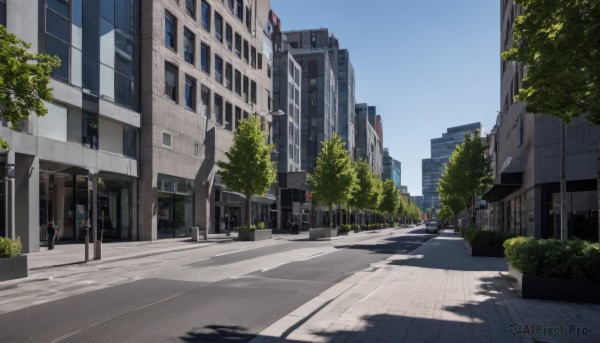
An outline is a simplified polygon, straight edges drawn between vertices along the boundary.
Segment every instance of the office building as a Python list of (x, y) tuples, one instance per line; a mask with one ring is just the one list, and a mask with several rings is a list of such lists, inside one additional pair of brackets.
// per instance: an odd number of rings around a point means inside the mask
[(456, 147), (463, 142), (467, 133), (472, 135), (478, 130), (483, 130), (480, 122), (448, 128), (446, 133), (442, 133), (442, 137), (431, 139), (431, 158), (422, 160), (422, 187), (423, 205), (425, 209), (435, 209), (438, 213), (441, 208), (440, 198), (437, 189), (439, 181), (445, 165)]
[(364, 161), (368, 163), (373, 173), (378, 176), (381, 177), (383, 170), (383, 144), (380, 139), (381, 136), (378, 132), (376, 124), (376, 106), (368, 106), (366, 103), (356, 104), (355, 110), (356, 110), (355, 136), (356, 148), (356, 158)]
[(391, 179), (394, 183), (398, 189), (400, 189), (401, 183), (401, 162), (393, 159), (389, 153), (389, 149), (384, 147), (383, 152), (382, 164), (383, 162), (382, 171), (382, 179), (386, 180), (387, 179)]

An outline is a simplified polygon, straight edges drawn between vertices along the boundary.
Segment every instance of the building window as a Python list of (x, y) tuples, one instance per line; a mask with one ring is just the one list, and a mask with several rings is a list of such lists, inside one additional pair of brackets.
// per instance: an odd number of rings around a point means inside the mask
[(162, 145), (166, 147), (171, 148), (172, 146), (172, 138), (171, 134), (163, 132), (162, 137)]
[(252, 14), (252, 10), (250, 7), (246, 7), (246, 26), (249, 32), (251, 32)]
[(243, 79), (243, 98), (245, 102), (248, 102), (249, 96), (248, 91), (249, 85), (249, 81), (248, 77), (244, 76)]
[(125, 125), (123, 128), (123, 155), (133, 158), (137, 158), (137, 135), (138, 131), (137, 128)]
[(200, 55), (201, 60), (201, 70), (208, 74), (210, 74), (210, 47), (202, 43), (201, 46), (201, 52), (200, 50), (201, 56)]
[(223, 61), (221, 57), (217, 55), (215, 55), (215, 79), (218, 83), (222, 84), (223, 80), (222, 74), (223, 72)]
[(242, 112), (240, 108), (236, 106), (235, 109), (235, 127), (236, 131), (242, 118)]
[(222, 97), (215, 93), (214, 98), (214, 107), (215, 119), (218, 124), (223, 125), (223, 102)]
[(247, 40), (244, 40), (243, 51), (244, 61), (245, 59), (246, 63), (249, 63), (249, 44)]
[(257, 52), (255, 47), (253, 46), (251, 46), (250, 53), (250, 63), (253, 68), (256, 69), (256, 56)]
[(235, 35), (235, 52), (237, 57), (240, 58), (241, 58), (242, 54), (242, 41), (241, 34), (240, 36), (237, 32)]
[[(0, 25), (2, 25), (6, 27), (6, 1), (4, 0), (0, 0)], [(231, 0), (230, 1), (231, 3)]]
[(209, 4), (208, 4), (206, 0), (202, 0), (201, 2), (202, 18), (201, 17), (203, 27), (206, 31), (210, 32), (211, 16), (211, 8)]
[(86, 112), (83, 113), (82, 124), (83, 125), (82, 132), (82, 145), (89, 148), (97, 150), (99, 145), (98, 138), (98, 114), (94, 114)]
[(196, 107), (196, 80), (191, 77), (187, 75), (186, 74), (185, 81), (185, 104), (186, 108), (191, 109), (189, 110), (195, 111)]
[(226, 101), (225, 108), (225, 129), (232, 131), (232, 104), (227, 102)]
[(243, 9), (244, 7), (243, 0), (237, 0), (237, 3), (236, 16), (242, 23), (243, 21), (243, 14), (244, 16)]
[(242, 86), (241, 72), (236, 69), (235, 72), (235, 93), (236, 93), (240, 96), (241, 96)]
[(228, 7), (231, 13), (234, 14), (235, 14), (235, 0), (228, 0)]
[(186, 12), (190, 17), (195, 18), (196, 8), (196, 0), (186, 0)]
[(202, 85), (201, 92), (201, 114), (206, 117), (210, 119), (210, 90)]
[(225, 72), (225, 86), (228, 90), (232, 91), (232, 65), (228, 63), (226, 63)]
[(178, 71), (177, 67), (167, 62), (165, 64), (165, 85), (164, 92), (167, 97), (176, 102), (177, 102), (177, 93), (178, 75)]
[(232, 27), (228, 24), (226, 24), (225, 29), (225, 39), (227, 47), (231, 52), (233, 48), (233, 46), (232, 38), (233, 34)]
[(184, 57), (185, 61), (193, 65), (194, 63), (195, 40), (195, 35), (189, 30), (190, 29), (184, 28)]
[(177, 28), (177, 21), (175, 17), (168, 12), (165, 12), (165, 45), (171, 49), (176, 50)]
[(199, 143), (195, 143), (194, 146), (194, 155), (195, 157), (199, 157), (200, 155), (200, 147)]
[(223, 19), (221, 15), (215, 11), (214, 14), (215, 35), (215, 37), (218, 41), (222, 43), (223, 39), (222, 32), (223, 34)]
[(257, 86), (255, 81), (251, 81), (251, 102), (254, 104), (256, 104), (257, 92)]
[(46, 9), (45, 52), (50, 55), (57, 55), (61, 61), (60, 67), (52, 69), (52, 75), (57, 78), (62, 80), (68, 82), (69, 78), (69, 43), (70, 39), (69, 28), (70, 24), (69, 19), (69, 3), (62, 1), (48, 1)]

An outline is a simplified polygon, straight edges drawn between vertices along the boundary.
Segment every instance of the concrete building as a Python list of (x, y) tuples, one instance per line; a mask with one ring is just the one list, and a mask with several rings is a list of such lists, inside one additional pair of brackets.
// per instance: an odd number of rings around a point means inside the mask
[[(144, 127), (141, 135), (140, 240), (185, 236), (193, 225), (217, 234), (229, 225), (237, 226), (247, 218), (243, 196), (227, 189), (218, 176), (216, 162), (227, 159), (225, 153), (232, 146), (234, 134), (240, 121), (254, 114), (260, 115), (264, 130), (270, 130), (270, 102), (272, 91), (271, 67), (273, 63), (270, 36), (268, 29), (269, 1), (217, 1), (213, 0), (187, 1), (160, 0), (142, 2), (142, 53), (143, 57), (142, 108)], [(252, 221), (274, 222), (269, 213), (270, 205), (276, 201), (273, 194), (260, 198), (253, 198)]]
[(350, 60), (350, 55), (348, 49), (340, 49), (338, 39), (325, 28), (319, 29), (290, 31), (285, 34), (291, 48), (295, 51), (310, 51), (321, 50), (327, 52), (332, 70), (336, 79), (337, 95), (337, 120), (335, 124), (336, 131), (346, 143), (348, 153), (354, 156), (355, 152), (354, 116), (355, 100), (355, 78), (354, 69)]
[(356, 121), (355, 125), (356, 131), (356, 158), (361, 159), (367, 162), (371, 168), (372, 172), (376, 175), (381, 177), (383, 170), (383, 144), (380, 140), (380, 136), (376, 128), (376, 106), (368, 106), (366, 103), (356, 104)]
[(0, 1), (0, 24), (5, 25), (9, 31), (31, 44), (31, 50), (56, 55), (61, 59), (61, 66), (53, 71), (50, 87), (54, 89), (54, 102), (45, 104), (49, 113), (43, 117), (32, 116), (21, 124), (21, 132), (11, 131), (4, 122), (0, 130), (0, 134), (11, 146), (10, 152), (0, 152), (0, 190), (0, 236), (21, 237), (24, 253), (38, 251), (46, 236), (45, 224), (52, 218), (59, 229), (60, 241), (83, 241), (82, 229), (88, 220), (95, 229), (103, 229), (104, 240), (136, 240), (147, 236), (137, 228), (138, 179), (140, 175), (138, 136), (142, 121), (141, 114), (140, 40), (141, 9), (139, 0), (67, 1), (41, 1)]
[[(559, 120), (549, 115), (534, 115), (526, 112), (524, 103), (513, 102), (514, 96), (522, 85), (525, 69), (520, 63), (501, 61), (501, 110), (498, 114), (491, 141), (490, 154), (496, 177), (492, 189), (482, 197), (488, 201), (488, 223), (490, 227), (538, 238), (560, 238), (560, 148), (561, 124)], [(593, 241), (598, 241), (598, 195), (597, 191), (598, 165), (598, 143), (600, 139), (600, 129), (590, 125), (580, 118), (567, 125), (566, 136), (566, 155), (567, 204), (569, 235)], [(508, 1), (501, 1), (501, 51), (508, 49), (512, 46), (512, 28), (514, 21), (522, 12), (521, 7)]]
[(425, 209), (423, 205), (423, 196), (411, 196), (411, 199), (414, 204), (422, 211), (420, 212), (425, 212)]
[(434, 208), (438, 213), (441, 208), (439, 193), (437, 191), (437, 186), (445, 165), (456, 147), (463, 142), (467, 133), (472, 135), (478, 130), (483, 130), (480, 122), (448, 128), (446, 133), (442, 133), (442, 137), (431, 139), (431, 158), (422, 160), (422, 186), (423, 206), (427, 209)]

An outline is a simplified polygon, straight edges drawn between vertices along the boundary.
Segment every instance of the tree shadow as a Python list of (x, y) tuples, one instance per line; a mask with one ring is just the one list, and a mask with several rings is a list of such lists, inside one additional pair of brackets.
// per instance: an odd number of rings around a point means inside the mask
[(251, 340), (257, 336), (255, 334), (247, 333), (248, 329), (242, 326), (237, 326), (233, 325), (229, 326), (225, 325), (208, 325), (201, 328), (193, 330), (186, 333), (185, 336), (180, 337), (180, 340), (187, 342), (246, 342)]

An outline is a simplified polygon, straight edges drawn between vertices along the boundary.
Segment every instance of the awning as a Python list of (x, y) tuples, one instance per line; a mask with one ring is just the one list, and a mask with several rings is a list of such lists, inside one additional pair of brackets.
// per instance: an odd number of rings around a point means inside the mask
[(522, 182), (522, 172), (506, 172), (500, 174), (496, 179), (491, 189), (482, 196), (482, 199), (488, 201), (497, 201), (502, 199), (513, 193), (521, 188)]

